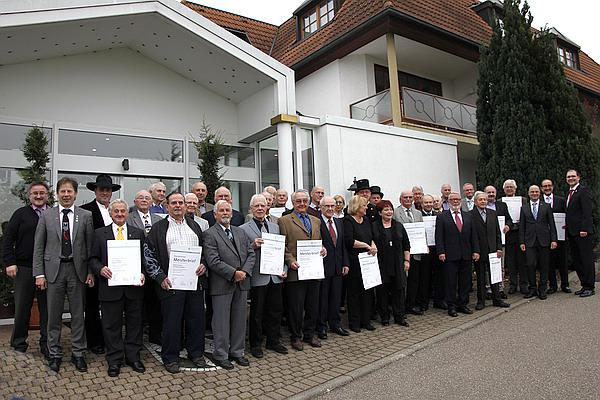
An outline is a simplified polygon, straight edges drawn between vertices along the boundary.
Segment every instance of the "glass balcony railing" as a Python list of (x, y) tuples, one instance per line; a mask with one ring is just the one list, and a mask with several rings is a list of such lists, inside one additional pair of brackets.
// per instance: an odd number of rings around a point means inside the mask
[(366, 121), (385, 124), (390, 122), (392, 119), (392, 112), (390, 91), (388, 89), (355, 103), (350, 106), (351, 118)]

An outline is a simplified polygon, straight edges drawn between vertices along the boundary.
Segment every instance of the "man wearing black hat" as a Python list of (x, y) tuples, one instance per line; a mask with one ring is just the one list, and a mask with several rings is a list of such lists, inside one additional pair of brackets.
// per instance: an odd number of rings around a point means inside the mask
[[(372, 188), (369, 183), (369, 179), (359, 179), (347, 189), (349, 190), (353, 190), (355, 195), (357, 195), (366, 198), (368, 202), (366, 215), (371, 223), (372, 223), (379, 219), (380, 217), (375, 205), (371, 202)], [(378, 186), (374, 186), (373, 188), (377, 189), (378, 195), (379, 193), (383, 199), (383, 194)], [(347, 207), (344, 211), (345, 215), (347, 215)]]
[(371, 191), (370, 202), (372, 204), (375, 206), (383, 199), (384, 195), (381, 191), (381, 188), (378, 186), (371, 186), (370, 191)]
[[(122, 186), (113, 183), (111, 177), (106, 174), (101, 174), (96, 177), (96, 182), (87, 182), (86, 187), (95, 193), (95, 199), (88, 203), (80, 207), (91, 212), (94, 230), (110, 225), (113, 222), (108, 209), (113, 192), (118, 191)], [(86, 288), (85, 324), (88, 347), (93, 353), (98, 354), (104, 353), (104, 340), (102, 334), (102, 328), (99, 310), (100, 310), (98, 296), (98, 285)]]

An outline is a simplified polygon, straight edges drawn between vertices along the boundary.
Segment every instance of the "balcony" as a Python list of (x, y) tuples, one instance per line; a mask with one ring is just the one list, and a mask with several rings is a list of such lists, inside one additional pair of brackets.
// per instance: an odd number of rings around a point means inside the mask
[[(401, 103), (402, 121), (435, 128), (476, 135), (476, 107), (472, 105), (408, 88), (401, 87)], [(390, 91), (388, 89), (355, 103), (350, 106), (351, 118), (383, 124), (392, 124), (392, 111)]]

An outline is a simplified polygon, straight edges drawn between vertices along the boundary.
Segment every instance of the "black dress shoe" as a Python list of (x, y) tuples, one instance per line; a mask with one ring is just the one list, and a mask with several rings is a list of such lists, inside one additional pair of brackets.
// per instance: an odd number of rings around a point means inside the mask
[(55, 372), (58, 373), (60, 369), (60, 367), (62, 360), (61, 358), (50, 358), (48, 364), (50, 369)]
[(120, 373), (120, 366), (117, 364), (113, 365), (109, 365), (108, 368), (107, 372), (109, 377), (117, 377)]
[(592, 289), (586, 289), (578, 296), (582, 298), (586, 297), (589, 297), (595, 294), (595, 291)]
[(465, 306), (460, 306), (462, 307), (457, 307), (456, 310), (457, 312), (465, 314), (473, 314), (473, 312), (469, 307)]
[(137, 361), (129, 362), (131, 361), (126, 361), (126, 365), (130, 366), (135, 372), (140, 373), (144, 373), (146, 369), (145, 368), (144, 364), (140, 361), (142, 360), (135, 360)]
[(291, 344), (292, 348), (298, 351), (303, 351), (303, 344), (301, 340), (297, 339), (296, 339), (291, 342)]
[(105, 349), (104, 346), (99, 345), (97, 346), (93, 346), (89, 348), (90, 351), (95, 354), (100, 355), (98, 354), (103, 354), (105, 353)]
[(350, 327), (350, 330), (356, 333), (361, 333), (361, 328), (357, 327)]
[(581, 289), (574, 292), (574, 295), (580, 296), (579, 295), (586, 289), (581, 288)]
[(567, 293), (572, 293), (572, 289), (571, 291), (570, 287), (566, 286), (568, 287), (564, 287), (560, 290), (562, 290), (562, 292)]
[(181, 372), (179, 363), (177, 362), (172, 362), (164, 364), (165, 368), (168, 372), (172, 374), (176, 374)]
[(409, 323), (407, 322), (406, 318), (400, 318), (394, 321), (398, 325), (406, 327), (409, 327)]
[(251, 353), (253, 357), (258, 358), (263, 358), (264, 354), (261, 348), (262, 347), (252, 347), (251, 349)]
[(276, 343), (272, 344), (267, 343), (266, 348), (266, 349), (274, 351), (280, 354), (288, 354), (288, 349), (280, 343)]
[(415, 306), (415, 307), (410, 308), (408, 311), (408, 313), (415, 315), (423, 315), (423, 311), (418, 307)]
[(233, 364), (230, 360), (226, 359), (224, 360), (214, 360), (214, 364), (226, 370), (230, 370), (234, 369), (234, 365)]
[(230, 361), (232, 361), (241, 366), (248, 367), (250, 364), (249, 360), (243, 356), (239, 356), (241, 357), (229, 357)]
[(540, 291), (538, 294), (538, 298), (541, 300), (546, 300), (547, 298), (547, 293), (543, 291)]
[(449, 309), (448, 308), (446, 303), (442, 301), (443, 302), (434, 302), (433, 304), (433, 308), (445, 310)]
[(500, 291), (499, 294), (501, 299), (507, 299), (507, 296), (505, 292), (504, 291)]
[(478, 310), (483, 310), (485, 308), (485, 304), (483, 303), (477, 303), (475, 309)]
[(381, 322), (382, 326), (389, 326), (390, 324), (389, 320), (382, 320)]
[(501, 300), (499, 300), (494, 302), (493, 301), (493, 306), (504, 308), (507, 308), (511, 305)]
[(318, 348), (322, 347), (320, 340), (316, 337), (313, 336), (312, 338), (305, 338), (304, 341), (305, 342), (309, 344), (309, 345), (313, 347)]
[(78, 372), (87, 372), (87, 365), (85, 360), (84, 357), (77, 357), (73, 355), (72, 354), (71, 360)]
[(547, 294), (549, 295), (553, 294), (557, 292), (557, 288), (552, 287), (547, 290)]
[(529, 293), (529, 289), (527, 288), (521, 288), (520, 290), (521, 294), (526, 295)]
[(373, 331), (376, 330), (375, 326), (370, 323), (367, 324), (361, 327), (369, 331)]
[(448, 309), (448, 315), (452, 317), (458, 317), (458, 312), (457, 314), (456, 310), (452, 309)]
[(327, 338), (327, 333), (325, 332), (319, 332), (317, 335), (319, 339), (324, 340), (328, 339)]
[(529, 292), (523, 296), (525, 297), (523, 298), (527, 299), (532, 298), (536, 296), (536, 292), (535, 291), (531, 291)]
[(336, 333), (337, 335), (344, 336), (349, 336), (349, 332), (340, 326), (341, 327), (339, 327), (332, 329), (331, 330), (332, 333)]

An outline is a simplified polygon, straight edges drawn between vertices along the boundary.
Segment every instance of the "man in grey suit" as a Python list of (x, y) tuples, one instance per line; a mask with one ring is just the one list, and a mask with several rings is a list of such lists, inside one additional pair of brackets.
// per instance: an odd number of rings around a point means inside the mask
[(134, 201), (135, 206), (130, 211), (126, 222), (139, 229), (141, 229), (145, 232), (145, 236), (147, 236), (151, 229), (152, 225), (161, 220), (161, 219), (158, 215), (150, 213), (150, 206), (152, 202), (151, 194), (146, 190), (140, 190), (136, 195)]
[(231, 205), (225, 200), (218, 200), (214, 207), (215, 224), (204, 233), (204, 254), (209, 272), (209, 287), (213, 308), (212, 329), (214, 337), (214, 349), (213, 356), (215, 364), (227, 370), (233, 369), (232, 360), (241, 366), (249, 366), (249, 361), (244, 356), (246, 325), (246, 311), (247, 295), (250, 288), (250, 279), (255, 262), (255, 256), (251, 241), (242, 229), (231, 225), (232, 211)]
[(91, 250), (94, 231), (91, 212), (82, 209), (74, 205), (77, 194), (78, 183), (74, 179), (66, 177), (58, 180), (56, 189), (60, 206), (48, 210), (41, 215), (35, 234), (33, 261), (33, 274), (36, 279), (36, 286), (42, 290), (47, 289), (49, 366), (52, 371), (59, 372), (63, 354), (60, 343), (65, 292), (68, 297), (71, 316), (72, 362), (78, 371), (87, 372), (87, 365), (84, 358), (86, 346), (86, 340), (84, 320), (85, 285), (92, 287), (94, 283), (93, 274), (87, 263)]
[(198, 204), (198, 208), (195, 215), (199, 217), (203, 214), (214, 209), (213, 205), (205, 201), (208, 194), (208, 190), (204, 182), (198, 180), (192, 187), (191, 191), (197, 196)]
[(263, 336), (263, 329), (266, 336), (266, 348), (282, 354), (288, 354), (288, 349), (280, 343), (280, 328), (283, 311), (283, 280), (287, 275), (287, 269), (282, 258), (281, 275), (260, 274), (260, 265), (261, 247), (264, 242), (262, 236), (263, 232), (273, 234), (280, 234), (278, 225), (265, 219), (268, 208), (268, 202), (262, 193), (252, 196), (250, 202), (250, 207), (253, 218), (240, 227), (245, 231), (252, 243), (255, 253), (255, 262), (252, 273), (251, 283), (252, 289), (250, 293), (251, 299), (249, 330), (249, 338), (252, 355), (257, 358), (263, 358), (262, 344)]
[(471, 183), (465, 183), (463, 186), (463, 191), (464, 197), (461, 201), (461, 211), (465, 212), (469, 212), (475, 208), (475, 201), (474, 197), (475, 191), (474, 185)]
[[(406, 307), (406, 312), (416, 315), (423, 315), (423, 313), (428, 307), (429, 301), (428, 294), (422, 300), (418, 295), (421, 288), (429, 287), (429, 278), (431, 274), (431, 270), (427, 271), (421, 271), (421, 255), (416, 254), (410, 256), (410, 269), (408, 273)], [(416, 209), (413, 203), (413, 194), (411, 190), (406, 190), (401, 192), (400, 199), (401, 204), (394, 212), (394, 220), (402, 224), (418, 222), (423, 222), (422, 213)], [(422, 280), (427, 282), (421, 283)]]

